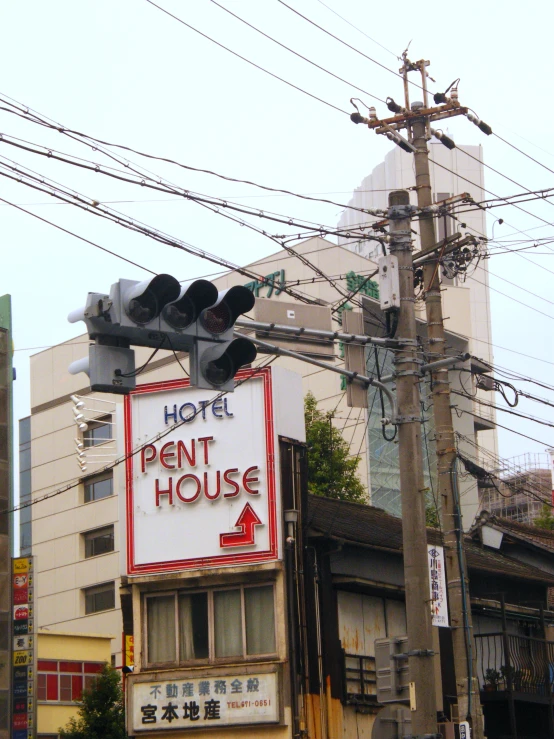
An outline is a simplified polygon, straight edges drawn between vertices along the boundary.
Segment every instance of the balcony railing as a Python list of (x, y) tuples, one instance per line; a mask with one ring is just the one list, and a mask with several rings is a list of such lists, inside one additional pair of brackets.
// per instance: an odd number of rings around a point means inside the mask
[(497, 632), (493, 633), (475, 635), (478, 677), (481, 688), (484, 692), (510, 690), (517, 693), (532, 694), (536, 696), (550, 696), (554, 690), (554, 643), (535, 638)]

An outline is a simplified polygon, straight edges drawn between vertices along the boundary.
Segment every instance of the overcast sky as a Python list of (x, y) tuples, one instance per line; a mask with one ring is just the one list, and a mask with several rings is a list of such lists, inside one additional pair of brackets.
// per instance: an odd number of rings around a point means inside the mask
[[(286, 85), (228, 53), (143, 0), (50, 0), (22, 0), (2, 5), (1, 93), (70, 128), (198, 167), (300, 193), (323, 194), (341, 203), (383, 157), (392, 143), (350, 122), (348, 116)], [(288, 0), (299, 11), (383, 65), (398, 71), (398, 56), (410, 41), (409, 57), (431, 59), (432, 89), (441, 91), (460, 76), (460, 102), (474, 109), (498, 134), (554, 171), (553, 104), (550, 90), (552, 6), (546, 3), (499, 2), (452, 4), (379, 3), (356, 0)], [(15, 419), (29, 414), (29, 348), (51, 345), (78, 335), (81, 326), (66, 323), (67, 312), (83, 304), (88, 291), (106, 291), (116, 279), (146, 277), (146, 273), (0, 202), (2, 233), (0, 291), (13, 296), (16, 383)], [(333, 40), (275, 0), (222, 0), (221, 4), (303, 55), (366, 91), (331, 78), (234, 19), (210, 0), (159, 0), (159, 4), (191, 25), (277, 75), (350, 114), (352, 95), (377, 106), (378, 115), (384, 116), (387, 108), (368, 96), (403, 98), (399, 78)], [(273, 242), (191, 203), (27, 153), (0, 141), (0, 164), (13, 160), (200, 248), (242, 265), (277, 250)], [(496, 363), (551, 384), (554, 355), (552, 344), (554, 250), (547, 245), (523, 254), (494, 255), (490, 261), (493, 321)], [(157, 272), (169, 272), (181, 280), (217, 272), (219, 267), (84, 213), (0, 176), (0, 196)], [(135, 161), (184, 188), (329, 225), (337, 223), (340, 206), (317, 204), (263, 191), (129, 155)], [(512, 183), (487, 169), (485, 187), (502, 196), (554, 186), (554, 175), (493, 136), (487, 137), (462, 116), (449, 122), (448, 131), (458, 144), (483, 144), (485, 162), (518, 183)], [(494, 226), (494, 239), (508, 238), (518, 229), (528, 231), (527, 238), (551, 237), (554, 212), (550, 202), (522, 205), (539, 219), (507, 206), (489, 215), (489, 233), (496, 217), (507, 221)], [(59, 134), (0, 111), (0, 132), (97, 162), (108, 162), (102, 155)], [(532, 437), (536, 442), (499, 429), (501, 456), (543, 452), (553, 441), (552, 429), (499, 412), (497, 422)], [(517, 408), (553, 422), (552, 408), (523, 400)], [(546, 389), (517, 381), (513, 384), (542, 397), (553, 397)], [(284, 231), (280, 226), (265, 224), (271, 234)], [(357, 30), (331, 12), (331, 8), (353, 24)], [(497, 393), (490, 398), (507, 408)]]

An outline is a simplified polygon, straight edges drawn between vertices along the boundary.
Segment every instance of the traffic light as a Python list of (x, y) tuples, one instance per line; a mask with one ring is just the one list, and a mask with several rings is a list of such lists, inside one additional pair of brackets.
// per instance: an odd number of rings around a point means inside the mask
[(84, 307), (69, 314), (69, 322), (84, 321), (90, 338), (96, 342), (89, 347), (89, 357), (73, 363), (68, 370), (73, 374), (84, 371), (89, 374), (92, 390), (126, 395), (136, 387), (136, 374), (133, 345), (168, 350), (190, 352), (191, 384), (205, 389), (234, 390), (233, 378), (239, 368), (252, 362), (256, 355), (255, 346), (246, 338), (233, 338), (234, 324), (238, 316), (251, 310), (255, 302), (254, 294), (245, 287), (235, 286), (218, 293), (214, 283), (201, 279), (182, 284), (171, 275), (161, 274), (141, 282), (123, 279), (112, 285), (109, 295), (98, 293), (89, 293)]
[(197, 326), (197, 339), (195, 347), (190, 357), (191, 384), (204, 389), (215, 389), (228, 391), (233, 389), (233, 378), (240, 367), (250, 363), (256, 358), (256, 348), (250, 340), (241, 337), (233, 338), (233, 330), (236, 319), (253, 308), (255, 301), (253, 293), (245, 287), (235, 286), (218, 293), (217, 300), (201, 312)]

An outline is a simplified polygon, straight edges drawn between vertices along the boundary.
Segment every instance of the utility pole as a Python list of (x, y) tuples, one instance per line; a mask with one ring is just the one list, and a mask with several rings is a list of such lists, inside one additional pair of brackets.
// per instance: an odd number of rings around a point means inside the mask
[(402, 348), (395, 352), (395, 363), (397, 394), (401, 500), (403, 515), (403, 552), (410, 679), (415, 687), (415, 697), (411, 696), (412, 722), (411, 730), (414, 737), (433, 736), (437, 734), (435, 675), (432, 663), (433, 655), (432, 647), (433, 643), (425, 511), (425, 497), (420, 414), (419, 373), (413, 279), (411, 228), (411, 209), (408, 191), (396, 191), (389, 194), (390, 254), (397, 257), (400, 286), (400, 305), (396, 335)]
[[(453, 488), (454, 465), (457, 459), (456, 442), (453, 428), (448, 368), (439, 368), (431, 374), (432, 395), (436, 445), (438, 485), (446, 561), (448, 595), (451, 618), (451, 629), (459, 714), (460, 718), (470, 720), (475, 739), (483, 739), (483, 723), (478, 682), (476, 675), (476, 666), (471, 610), (468, 593), (469, 589), (464, 549), (457, 546), (459, 538), (463, 541), (463, 534), (459, 502)], [(445, 358), (445, 339), (439, 269), (439, 254), (436, 258), (426, 262), (423, 268), (424, 280), (424, 291), (428, 338), (428, 361), (436, 361)], [(424, 116), (413, 119), (411, 123), (412, 143), (416, 150), (414, 154), (418, 207), (425, 208), (432, 204), (427, 138), (427, 122)], [(434, 219), (432, 213), (423, 212), (418, 219), (422, 251), (436, 243)], [(411, 108), (414, 113), (423, 107), (423, 103), (413, 102)]]
[[(458, 706), (459, 719), (469, 721), (474, 739), (483, 739), (483, 720), (477, 676), (475, 649), (463, 538), (463, 533), (455, 466), (457, 455), (452, 419), (448, 369), (444, 365), (431, 372), (433, 408), (435, 427), (439, 494), (446, 560), (447, 582)], [(464, 115), (484, 133), (489, 136), (493, 130), (467, 108), (460, 105), (456, 81), (443, 93), (435, 93), (433, 97), (434, 106), (429, 105), (426, 68), (430, 63), (423, 59), (412, 63), (404, 51), (401, 72), (404, 82), (405, 108), (389, 97), (385, 103), (394, 116), (379, 120), (374, 107), (369, 107), (369, 118), (363, 117), (358, 110), (350, 116), (353, 123), (364, 123), (377, 133), (384, 135), (405, 151), (414, 155), (421, 247), (422, 254), (432, 254), (436, 244), (431, 185), (429, 169), (429, 155), (427, 142), (432, 135), (449, 149), (457, 147), (452, 139), (441, 131), (431, 128), (431, 122), (460, 115)], [(428, 334), (428, 357), (433, 364), (445, 358), (445, 341), (439, 271), (441, 255), (425, 257), (423, 282)], [(410, 104), (408, 74), (413, 71), (420, 72), (423, 101)], [(468, 198), (466, 193), (448, 199), (447, 204)], [(408, 139), (397, 133), (402, 129), (407, 129)], [(443, 253), (448, 246), (445, 238)]]

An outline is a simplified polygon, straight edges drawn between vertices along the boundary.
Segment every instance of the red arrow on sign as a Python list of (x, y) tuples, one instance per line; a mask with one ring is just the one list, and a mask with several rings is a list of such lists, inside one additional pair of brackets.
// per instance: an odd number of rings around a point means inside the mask
[(254, 527), (262, 524), (262, 522), (254, 511), (249, 503), (247, 503), (238, 518), (235, 527), (240, 527), (240, 531), (232, 533), (224, 533), (220, 534), (220, 548), (253, 545), (255, 542)]

